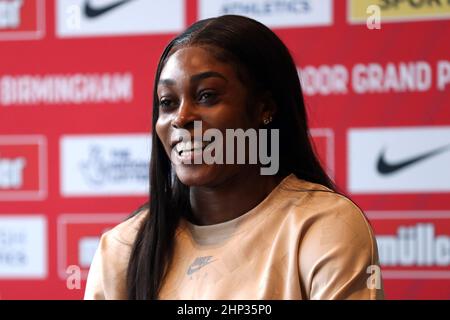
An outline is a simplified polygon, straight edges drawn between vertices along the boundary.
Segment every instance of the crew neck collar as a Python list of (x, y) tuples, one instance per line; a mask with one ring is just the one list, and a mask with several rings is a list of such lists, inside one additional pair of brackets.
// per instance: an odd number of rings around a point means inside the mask
[(249, 224), (249, 220), (254, 222), (249, 225), (255, 226), (259, 221), (258, 217), (262, 218), (264, 216), (264, 212), (268, 211), (275, 203), (273, 200), (278, 195), (280, 191), (292, 181), (298, 178), (292, 173), (282, 180), (261, 202), (253, 208), (240, 216), (230, 220), (215, 224), (207, 225), (197, 225), (190, 222), (184, 218), (182, 218), (182, 223), (190, 232), (195, 242), (202, 245), (211, 245), (220, 243), (228, 238), (232, 235), (244, 231)]

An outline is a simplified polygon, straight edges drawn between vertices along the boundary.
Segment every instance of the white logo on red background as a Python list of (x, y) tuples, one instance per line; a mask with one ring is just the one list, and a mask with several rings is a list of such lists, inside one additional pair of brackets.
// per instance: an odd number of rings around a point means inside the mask
[(179, 33), (185, 26), (185, 0), (98, 0), (56, 0), (56, 32), (59, 37), (80, 37), (103, 36), (134, 35), (162, 33)]
[(247, 16), (261, 22), (267, 26), (275, 28), (280, 27), (295, 27), (331, 25), (333, 22), (333, 5), (331, 0), (287, 0), (277, 1), (269, 0), (265, 1), (251, 0), (232, 1), (224, 0), (199, 0), (199, 18), (203, 19), (227, 14), (231, 14)]
[(133, 75), (129, 72), (120, 73), (116, 72), (113, 73), (85, 73), (63, 74), (45, 74), (41, 75), (33, 74), (10, 75), (6, 74), (0, 75), (0, 105), (6, 106), (25, 105), (65, 105), (69, 104), (73, 105), (88, 104), (107, 104), (130, 103), (133, 99)]
[(330, 128), (313, 128), (309, 130), (314, 143), (315, 150), (317, 153), (322, 165), (326, 171), (328, 175), (332, 178), (334, 177), (335, 167), (335, 155), (334, 157), (335, 150), (334, 131)]
[(0, 217), (0, 279), (42, 279), (47, 277), (47, 222), (45, 217), (41, 215), (6, 215), (2, 214)]
[(377, 128), (366, 128), (350, 129), (348, 135), (348, 188), (353, 194), (392, 193), (423, 193), (450, 192), (450, 126), (419, 127)]
[(370, 211), (366, 213), (376, 234), (380, 261), (383, 271), (383, 278), (390, 279), (450, 279), (450, 233), (450, 211), (418, 211), (414, 212), (402, 211)]
[(39, 39), (43, 37), (45, 32), (45, 0), (0, 0), (0, 40), (24, 40)]
[(63, 136), (60, 143), (61, 161), (61, 194), (66, 197), (123, 195), (128, 196), (142, 196), (147, 194), (149, 181), (150, 141), (150, 134), (112, 134), (110, 135), (73, 135)]
[(73, 265), (79, 266), (81, 270), (81, 275), (83, 279), (87, 278), (88, 271), (102, 234), (125, 220), (128, 214), (63, 214), (58, 219), (57, 233), (58, 241), (58, 273), (61, 279), (66, 279), (67, 275), (66, 271), (68, 266)]
[(46, 197), (47, 192), (46, 159), (46, 141), (44, 136), (0, 136), (0, 201), (29, 200), (40, 200)]

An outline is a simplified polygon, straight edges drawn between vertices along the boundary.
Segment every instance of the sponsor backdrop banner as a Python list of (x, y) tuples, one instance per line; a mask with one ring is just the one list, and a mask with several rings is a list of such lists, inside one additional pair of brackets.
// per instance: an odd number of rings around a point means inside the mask
[(446, 0), (346, 0), (151, 0), (0, 0), (0, 299), (80, 299), (83, 295), (86, 275), (101, 234), (121, 221), (144, 201), (148, 186), (148, 165), (150, 148), (152, 85), (157, 61), (164, 47), (173, 36), (198, 19), (225, 14), (247, 15), (270, 26), (287, 44), (297, 64), (311, 121), (311, 133), (322, 161), (343, 192), (349, 195), (367, 214), (377, 236), (387, 299), (450, 299), (450, 43), (447, 38), (450, 27), (450, 2)]

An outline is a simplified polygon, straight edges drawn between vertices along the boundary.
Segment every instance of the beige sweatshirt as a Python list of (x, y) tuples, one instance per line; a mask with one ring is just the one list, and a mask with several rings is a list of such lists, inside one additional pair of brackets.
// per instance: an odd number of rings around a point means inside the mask
[[(183, 218), (176, 232), (173, 262), (164, 281), (159, 295), (159, 299), (383, 299), (383, 290), (376, 243), (370, 226), (360, 209), (345, 197), (330, 191), (323, 186), (304, 181), (292, 174), (287, 177), (256, 207), (236, 219), (215, 225), (201, 226), (193, 225)], [(84, 299), (126, 299), (126, 270), (132, 244), (140, 223), (147, 213), (142, 213), (120, 224), (103, 235), (89, 271)]]

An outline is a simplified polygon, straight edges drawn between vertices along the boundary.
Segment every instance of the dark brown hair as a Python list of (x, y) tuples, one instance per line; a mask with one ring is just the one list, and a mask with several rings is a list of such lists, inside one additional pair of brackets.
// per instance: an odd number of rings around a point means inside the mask
[[(270, 93), (277, 107), (277, 112), (270, 126), (280, 130), (280, 174), (286, 175), (293, 173), (299, 178), (326, 186), (334, 191), (334, 185), (321, 166), (314, 152), (308, 131), (306, 111), (296, 67), (286, 46), (269, 28), (254, 20), (242, 16), (226, 15), (215, 18), (198, 21), (169, 43), (162, 54), (158, 65), (154, 82), (152, 128), (154, 129), (159, 116), (159, 103), (157, 93), (157, 85), (162, 70), (169, 56), (181, 47), (197, 45), (215, 48), (217, 52), (222, 52), (224, 56), (233, 57), (234, 62), (245, 69), (245, 74), (251, 78), (250, 86)], [(127, 291), (129, 299), (157, 299), (165, 273), (170, 264), (173, 253), (174, 235), (181, 216), (187, 215), (190, 209), (188, 188), (179, 181), (172, 169), (170, 160), (166, 153), (160, 140), (153, 129), (150, 171), (150, 201), (134, 213), (149, 212), (144, 219), (136, 238), (129, 262), (127, 277)]]

